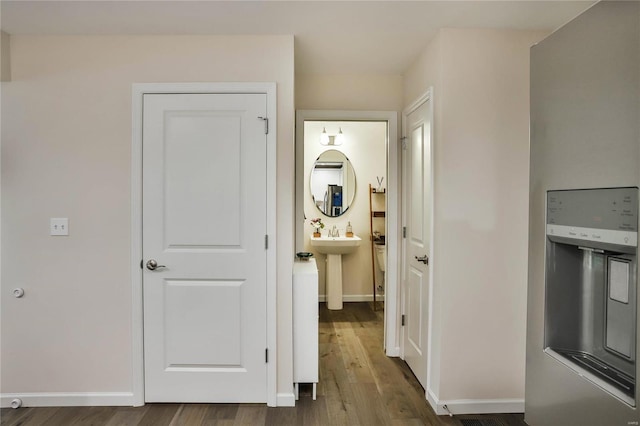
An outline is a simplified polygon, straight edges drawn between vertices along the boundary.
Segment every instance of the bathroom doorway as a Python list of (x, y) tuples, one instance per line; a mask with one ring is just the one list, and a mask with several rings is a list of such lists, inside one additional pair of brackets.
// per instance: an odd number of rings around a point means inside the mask
[[(296, 113), (296, 251), (312, 252), (317, 257), (319, 273), (319, 302), (327, 301), (329, 309), (341, 309), (343, 302), (368, 302), (373, 309), (384, 310), (384, 349), (387, 356), (400, 356), (399, 327), (398, 287), (399, 194), (397, 112), (337, 111), (304, 110)], [(311, 245), (313, 229), (310, 221), (320, 219), (325, 227), (320, 230), (323, 237), (338, 235), (344, 238), (348, 231), (361, 239), (360, 245), (350, 253), (335, 257)], [(336, 285), (336, 276), (342, 281)]]

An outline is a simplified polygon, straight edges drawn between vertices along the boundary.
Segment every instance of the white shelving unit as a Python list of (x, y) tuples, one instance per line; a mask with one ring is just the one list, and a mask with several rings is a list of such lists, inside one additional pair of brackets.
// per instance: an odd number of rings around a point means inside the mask
[(313, 400), (316, 400), (316, 390), (319, 379), (318, 344), (319, 303), (318, 298), (318, 273), (316, 260), (312, 258), (306, 261), (295, 260), (293, 271), (293, 376), (296, 397), (296, 401), (299, 397), (299, 383), (313, 383)]
[(373, 306), (373, 310), (376, 311), (376, 298), (377, 290), (375, 280), (376, 276), (375, 255), (375, 245), (373, 231), (374, 233), (374, 218), (380, 218), (386, 220), (386, 210), (375, 210), (374, 206), (379, 205), (382, 201), (386, 207), (386, 202), (384, 198), (374, 203), (374, 196), (379, 195), (382, 197), (386, 196), (386, 189), (378, 190), (369, 184), (369, 195), (370, 217), (370, 232), (371, 250), (372, 272), (372, 284)]

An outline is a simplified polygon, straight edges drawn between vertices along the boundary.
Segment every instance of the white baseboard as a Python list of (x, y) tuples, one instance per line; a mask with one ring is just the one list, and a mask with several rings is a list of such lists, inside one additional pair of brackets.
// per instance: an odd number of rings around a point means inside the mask
[[(365, 295), (343, 295), (343, 302), (347, 303), (348, 302), (366, 302), (373, 301), (373, 294), (367, 294)], [(384, 301), (385, 299), (384, 295), (376, 295), (376, 301)], [(319, 302), (326, 302), (326, 295), (322, 294), (319, 297)]]
[(295, 396), (294, 392), (290, 392), (292, 393), (278, 393), (276, 397), (276, 403), (278, 407), (294, 407), (295, 405)]
[(430, 389), (427, 393), (427, 398), (431, 406), (437, 415), (442, 415), (481, 414), (506, 413), (524, 413), (524, 399), (472, 399), (450, 400), (439, 400)]
[(80, 392), (76, 393), (60, 392), (52, 392), (48, 393), (6, 393), (0, 394), (0, 407), (5, 408), (10, 407), (11, 401), (15, 399), (21, 399), (23, 407), (39, 407), (62, 406), (133, 406), (134, 399), (132, 392)]
[[(11, 401), (19, 398), (22, 402), (22, 407), (55, 407), (78, 406), (134, 406), (134, 400), (133, 393), (129, 392), (113, 393), (101, 393), (97, 392), (75, 393), (52, 392), (50, 393), (6, 393), (0, 394), (0, 408), (7, 408), (11, 406)], [(290, 407), (295, 406), (295, 395), (292, 391), (291, 393), (278, 393), (276, 400), (277, 406)]]
[(398, 346), (390, 348), (388, 348), (386, 350), (386, 355), (389, 357), (400, 357), (400, 347)]
[[(429, 388), (426, 393), (427, 399), (432, 409), (438, 414), (438, 399)], [(444, 413), (447, 414), (449, 413)]]

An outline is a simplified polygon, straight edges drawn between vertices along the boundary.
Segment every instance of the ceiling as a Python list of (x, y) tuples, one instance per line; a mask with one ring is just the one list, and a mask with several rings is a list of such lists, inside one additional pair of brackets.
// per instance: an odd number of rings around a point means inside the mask
[(113, 0), (57, 1), (1, 0), (0, 7), (2, 31), (15, 35), (38, 34), (187, 34), (238, 35), (293, 34), (295, 38), (295, 62), (297, 74), (403, 74), (440, 28), (556, 29), (589, 7), (595, 1), (528, 1), (524, 0), (500, 1), (311, 1), (188, 1), (184, 0), (162, 1), (117, 1)]

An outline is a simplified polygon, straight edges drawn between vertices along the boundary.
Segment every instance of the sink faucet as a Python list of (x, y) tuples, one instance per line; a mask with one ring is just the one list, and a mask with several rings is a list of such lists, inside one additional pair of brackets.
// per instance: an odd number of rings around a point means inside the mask
[(332, 229), (329, 232), (329, 237), (339, 237), (339, 231), (336, 227), (335, 224)]

